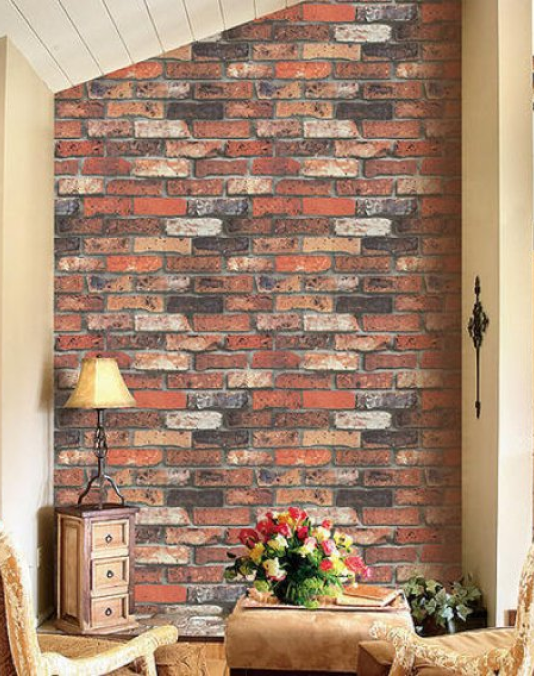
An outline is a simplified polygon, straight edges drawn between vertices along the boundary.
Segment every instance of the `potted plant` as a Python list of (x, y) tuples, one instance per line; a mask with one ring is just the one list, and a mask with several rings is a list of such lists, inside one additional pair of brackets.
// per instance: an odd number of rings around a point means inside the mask
[(455, 633), (464, 629), (468, 618), (480, 606), (481, 592), (470, 576), (453, 583), (449, 590), (441, 583), (432, 579), (427, 579), (421, 575), (416, 575), (409, 579), (403, 587), (404, 592), (409, 603), (416, 630), (422, 636), (433, 636), (446, 633)]
[(282, 603), (310, 607), (318, 607), (322, 597), (332, 597), (342, 593), (343, 586), (369, 576), (369, 570), (353, 550), (353, 540), (346, 534), (333, 530), (331, 522), (325, 520), (317, 526), (305, 511), (292, 506), (286, 511), (278, 513), (270, 512), (254, 527), (241, 530), (239, 540), (247, 549), (243, 556), (228, 555), (235, 560), (224, 573), (227, 580), (248, 580), (254, 583), (254, 588), (259, 592), (273, 596)]

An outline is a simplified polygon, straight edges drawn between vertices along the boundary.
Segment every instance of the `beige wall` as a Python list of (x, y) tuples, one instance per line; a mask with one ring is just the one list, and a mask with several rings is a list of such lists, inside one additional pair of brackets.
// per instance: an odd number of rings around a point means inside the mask
[[(53, 248), (53, 96), (16, 48), (4, 38), (0, 44), (0, 217), (0, 514), (22, 548), (30, 567), (39, 613), (44, 613), (53, 603), (52, 576), (52, 428)], [(42, 565), (38, 569), (38, 547), (42, 548)], [(44, 581), (38, 588), (38, 577)]]
[(531, 9), (531, 0), (468, 0), (464, 5), (463, 84), (463, 317), (465, 326), (474, 306), (473, 284), (476, 273), (481, 277), (483, 303), (490, 318), (490, 324), (481, 353), (482, 389), (482, 415), (478, 421), (474, 415), (475, 383), (474, 348), (466, 331), (463, 336), (463, 544), (465, 571), (474, 573), (485, 592), (492, 620), (502, 624), (505, 609), (515, 608), (520, 571), (532, 534), (533, 333), (532, 274), (533, 219), (532, 214)]

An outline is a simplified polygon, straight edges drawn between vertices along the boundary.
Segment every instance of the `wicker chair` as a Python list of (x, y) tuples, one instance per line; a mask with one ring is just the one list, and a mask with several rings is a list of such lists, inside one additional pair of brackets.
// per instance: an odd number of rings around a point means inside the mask
[[(102, 676), (110, 674), (114, 676), (128, 676), (136, 674), (146, 676), (175, 676), (189, 674), (201, 676), (210, 676), (205, 660), (200, 660), (198, 651), (176, 643), (178, 636), (177, 628), (170, 626), (163, 626), (152, 629), (126, 643), (109, 640), (57, 635), (38, 635), (35, 628), (35, 619), (29, 591), (28, 569), (21, 559), (4, 527), (0, 521), (0, 675), (5, 676)], [(157, 660), (154, 653), (159, 648)]]
[(453, 647), (455, 637), (450, 637), (447, 645), (441, 645), (439, 640), (423, 639), (402, 629), (392, 628), (377, 623), (371, 630), (372, 637), (388, 641), (394, 646), (395, 654), (389, 676), (408, 676), (415, 673), (454, 674), (465, 676), (530, 676), (534, 673), (534, 544), (528, 553), (521, 577), (516, 625), (505, 647), (489, 647), (484, 637), (492, 632), (476, 632), (459, 635), (457, 642), (461, 643), (463, 637), (469, 637), (475, 649), (478, 641), (479, 651), (471, 650), (469, 654), (464, 654)]

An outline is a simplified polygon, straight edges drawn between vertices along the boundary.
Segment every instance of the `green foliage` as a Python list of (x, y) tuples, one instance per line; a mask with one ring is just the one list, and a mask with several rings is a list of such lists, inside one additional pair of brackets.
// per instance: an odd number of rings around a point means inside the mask
[(467, 618), (480, 604), (482, 593), (469, 576), (453, 583), (449, 590), (441, 583), (432, 579), (427, 580), (424, 576), (415, 575), (404, 584), (403, 589), (411, 609), (411, 613), (417, 630), (421, 632), (426, 622), (433, 621), (439, 628), (446, 628), (450, 621), (458, 620), (465, 622)]

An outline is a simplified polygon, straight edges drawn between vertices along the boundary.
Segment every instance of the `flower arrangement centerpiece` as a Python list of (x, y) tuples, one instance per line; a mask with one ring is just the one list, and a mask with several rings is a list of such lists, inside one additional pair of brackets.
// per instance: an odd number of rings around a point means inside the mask
[(225, 571), (226, 580), (254, 580), (254, 587), (258, 592), (269, 593), (285, 604), (312, 607), (317, 607), (325, 597), (336, 597), (342, 593), (344, 585), (354, 583), (370, 576), (370, 571), (353, 551), (353, 539), (346, 534), (333, 530), (331, 522), (326, 520), (316, 526), (304, 510), (291, 506), (286, 512), (269, 512), (257, 523), (255, 528), (244, 528), (239, 535), (239, 540), (248, 550), (243, 556), (228, 555), (235, 560)]

